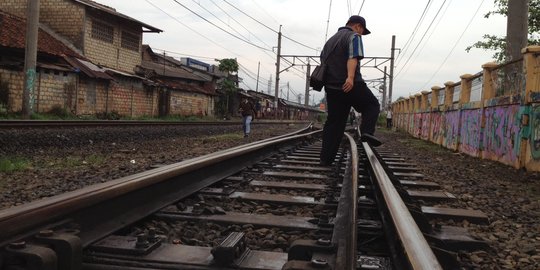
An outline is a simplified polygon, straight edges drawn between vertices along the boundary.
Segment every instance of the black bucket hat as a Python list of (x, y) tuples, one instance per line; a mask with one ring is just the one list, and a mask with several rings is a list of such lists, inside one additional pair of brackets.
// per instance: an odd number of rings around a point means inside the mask
[(371, 33), (372, 32), (368, 30), (366, 26), (366, 22), (364, 18), (362, 16), (354, 15), (352, 16), (351, 16), (347, 22), (347, 24), (352, 23), (360, 23), (364, 29), (363, 35), (367, 35)]

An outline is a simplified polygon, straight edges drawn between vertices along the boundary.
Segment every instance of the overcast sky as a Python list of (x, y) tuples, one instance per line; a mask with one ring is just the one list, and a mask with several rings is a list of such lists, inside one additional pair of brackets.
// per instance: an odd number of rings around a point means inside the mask
[[(160, 33), (144, 33), (143, 43), (148, 44), (157, 51), (166, 50), (171, 57), (191, 57), (212, 64), (217, 64), (213, 59), (236, 58), (241, 66), (240, 76), (244, 79), (240, 87), (255, 90), (258, 65), (260, 61), (259, 90), (268, 93), (268, 81), (272, 75), (272, 96), (274, 92), (275, 74), (277, 32), (281, 24), (283, 36), (282, 55), (319, 55), (326, 38), (334, 34), (340, 26), (344, 25), (350, 15), (360, 14), (366, 18), (368, 29), (373, 33), (363, 37), (366, 57), (390, 57), (392, 35), (396, 35), (396, 47), (402, 51), (396, 51), (396, 60), (393, 99), (431, 89), (435, 84), (441, 86), (448, 81), (459, 81), (459, 76), (466, 73), (472, 74), (481, 71), (481, 65), (491, 61), (493, 52), (474, 49), (469, 53), (465, 52), (466, 47), (481, 39), (484, 34), (506, 35), (506, 18), (499, 16), (484, 18), (485, 14), (495, 8), (492, 0), (288, 0), (94, 0), (112, 7), (118, 11), (164, 31)], [(289, 99), (296, 101), (299, 94), (303, 96), (305, 89), (305, 67), (297, 66), (280, 73), (280, 87), (287, 96), (287, 82), (290, 87)], [(371, 80), (383, 77), (382, 71), (372, 68), (362, 68), (364, 79)], [(407, 44), (429, 1), (429, 6), (411, 42)], [(315, 96), (316, 102), (323, 97), (323, 93), (311, 91)], [(282, 60), (281, 70), (291, 66)], [(379, 67), (383, 69), (390, 66), (388, 62)], [(374, 87), (373, 92), (380, 95)]]

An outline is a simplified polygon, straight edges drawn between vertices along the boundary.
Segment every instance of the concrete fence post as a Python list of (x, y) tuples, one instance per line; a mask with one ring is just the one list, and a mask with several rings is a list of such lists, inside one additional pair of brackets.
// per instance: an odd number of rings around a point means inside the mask
[(540, 102), (540, 65), (537, 60), (540, 54), (540, 46), (529, 46), (522, 50), (524, 62), (524, 69), (526, 81), (525, 89), (524, 104), (522, 105), (529, 104), (532, 102)]
[(428, 99), (428, 95), (431, 93), (428, 91), (422, 91), (421, 94), (421, 102), (420, 109), (423, 113), (424, 112), (429, 109)]
[(465, 74), (460, 76), (461, 80), (461, 91), (459, 100), (459, 104), (465, 104), (470, 102), (471, 91), (472, 87), (472, 82), (471, 78), (474, 76), (470, 74)]
[(440, 92), (442, 88), (438, 86), (434, 86), (430, 89), (432, 89), (432, 94), (431, 107), (431, 111), (435, 111), (438, 107), (439, 103), (438, 105), (440, 94)]
[(494, 62), (490, 62), (483, 65), (482, 64), (483, 72), (483, 80), (482, 103), (485, 108), (485, 106), (487, 101), (490, 99), (494, 98), (496, 95), (496, 89), (497, 75), (494, 69), (498, 67), (498, 64)]
[(451, 81), (447, 81), (449, 82), (444, 83), (445, 87), (445, 99), (444, 104), (445, 110), (447, 110), (451, 109), (453, 103), (453, 99), (454, 87), (455, 83)]

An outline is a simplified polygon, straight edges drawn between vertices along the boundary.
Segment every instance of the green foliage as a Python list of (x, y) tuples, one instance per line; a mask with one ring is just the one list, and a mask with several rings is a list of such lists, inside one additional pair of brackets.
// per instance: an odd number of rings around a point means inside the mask
[(53, 116), (56, 117), (63, 119), (69, 118), (71, 115), (71, 114), (66, 108), (59, 105), (54, 105), (48, 113)]
[(219, 63), (218, 69), (221, 71), (225, 72), (228, 74), (233, 74), (238, 72), (239, 66), (239, 65), (236, 59), (220, 59), (222, 60), (217, 60)]
[[(476, 48), (486, 50), (491, 50), (495, 51), (493, 57), (499, 62), (504, 62), (506, 57), (505, 53), (506, 47), (506, 42), (505, 38), (487, 34), (483, 36), (483, 40), (477, 42), (472, 45), (467, 47), (465, 51), (470, 52), (471, 49)], [(528, 45), (540, 45), (540, 0), (529, 0), (528, 34)], [(508, 0), (495, 0), (495, 7), (496, 9), (485, 14), (485, 18), (488, 18), (493, 15), (498, 15), (507, 16), (508, 10)]]
[(11, 172), (24, 170), (30, 167), (30, 163), (28, 160), (21, 158), (17, 157), (11, 158), (6, 157), (2, 157), (1, 159), (0, 157), (0, 172), (8, 173)]
[(115, 111), (111, 111), (113, 112), (107, 112), (109, 113), (104, 112), (98, 113), (96, 115), (97, 119), (106, 120), (117, 120), (121, 119), (121, 115), (117, 112)]

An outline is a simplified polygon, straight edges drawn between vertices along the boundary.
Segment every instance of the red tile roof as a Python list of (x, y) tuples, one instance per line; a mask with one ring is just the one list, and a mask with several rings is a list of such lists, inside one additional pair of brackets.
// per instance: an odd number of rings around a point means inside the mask
[[(26, 20), (0, 10), (0, 47), (23, 49), (25, 49)], [(70, 56), (84, 58), (83, 57), (43, 30), (39, 28), (38, 41), (38, 49), (39, 53), (43, 53), (55, 56)]]

